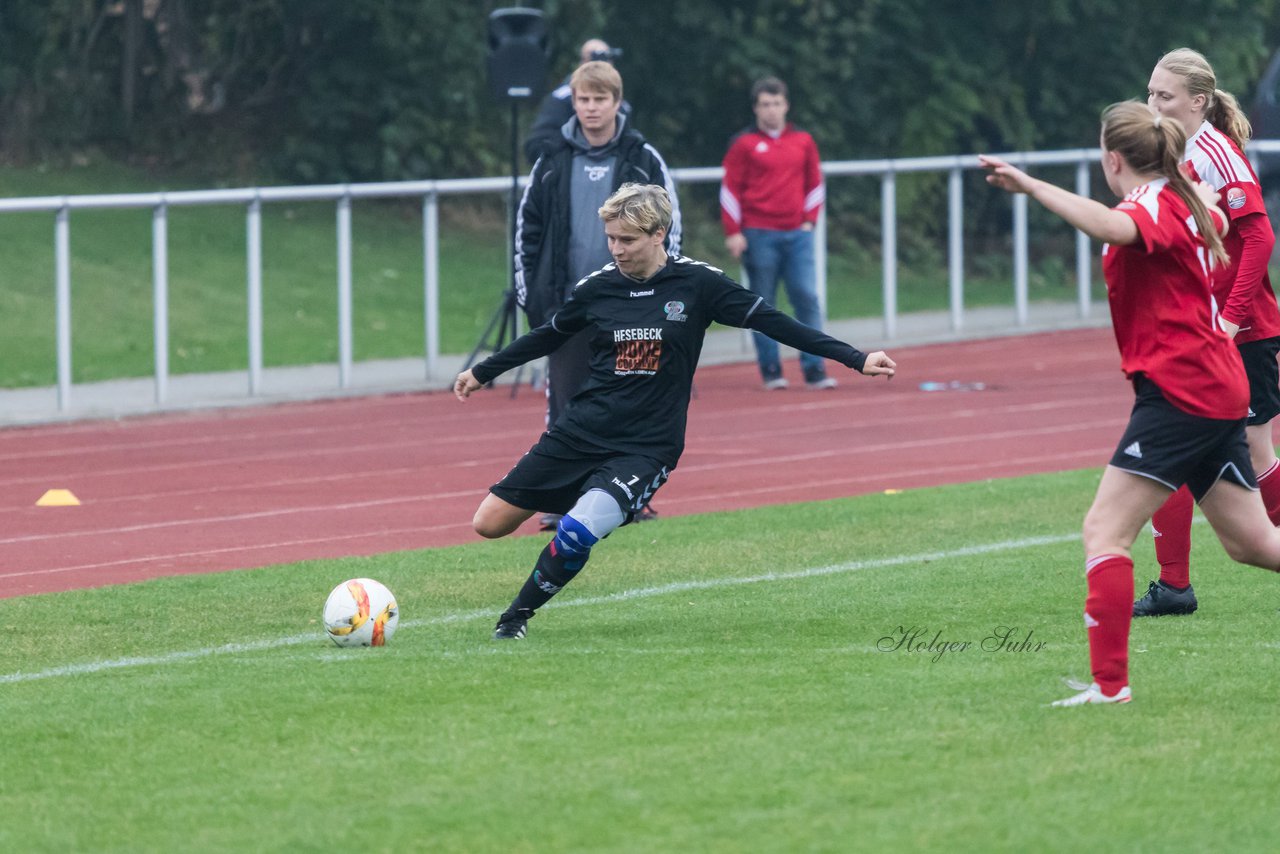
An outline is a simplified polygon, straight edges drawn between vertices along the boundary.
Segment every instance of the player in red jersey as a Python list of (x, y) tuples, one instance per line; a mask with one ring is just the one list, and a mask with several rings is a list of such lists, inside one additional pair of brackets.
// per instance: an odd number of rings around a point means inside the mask
[[(1208, 61), (1196, 51), (1184, 48), (1165, 54), (1153, 69), (1148, 88), (1148, 106), (1182, 126), (1188, 137), (1182, 165), (1192, 179), (1206, 183), (1219, 193), (1218, 209), (1231, 220), (1231, 229), (1223, 241), (1230, 260), (1211, 272), (1219, 326), (1236, 341), (1250, 385), (1250, 403), (1246, 431), (1250, 454), (1264, 504), (1273, 524), (1280, 524), (1280, 468), (1273, 444), (1271, 422), (1280, 412), (1280, 369), (1276, 366), (1280, 345), (1280, 310), (1266, 270), (1275, 240), (1256, 175), (1242, 152), (1252, 130), (1232, 95), (1216, 88), (1216, 77)], [(1133, 607), (1134, 616), (1155, 616), (1192, 613), (1199, 606), (1189, 576), (1193, 498), (1184, 487), (1152, 516), (1160, 578)]]
[(1103, 475), (1083, 528), (1088, 593), (1085, 605), (1093, 684), (1072, 684), (1079, 692), (1054, 706), (1129, 702), (1128, 637), (1132, 618), (1133, 570), (1130, 548), (1146, 521), (1184, 483), (1190, 490), (1227, 551), (1235, 560), (1280, 572), (1280, 531), (1270, 523), (1256, 487), (1244, 430), (1249, 394), (1240, 356), (1227, 334), (1216, 325), (1208, 273), (1209, 256), (1226, 259), (1219, 231), (1227, 229), (1227, 219), (1205, 207), (1216, 200), (1211, 189), (1190, 183), (1179, 167), (1186, 140), (1181, 126), (1154, 113), (1136, 101), (1109, 106), (1102, 116), (1102, 166), (1109, 188), (1123, 199), (1114, 209), (1031, 177), (995, 157), (980, 157), (991, 184), (1013, 193), (1026, 193), (1072, 225), (1104, 243), (1103, 268), (1122, 367), (1137, 392), (1129, 424)]

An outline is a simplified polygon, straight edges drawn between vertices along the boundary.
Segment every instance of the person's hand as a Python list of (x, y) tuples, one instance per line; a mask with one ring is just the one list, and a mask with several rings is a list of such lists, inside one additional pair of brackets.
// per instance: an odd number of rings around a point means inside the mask
[(464, 401), (469, 397), (471, 393), (483, 387), (483, 384), (478, 381), (474, 376), (470, 368), (459, 374), (455, 380), (454, 389), (454, 394), (460, 401)]
[(1218, 323), (1223, 332), (1227, 334), (1229, 338), (1234, 339), (1240, 329), (1239, 325), (1227, 320), (1218, 314)]
[(1220, 194), (1205, 182), (1197, 180), (1193, 182), (1193, 189), (1206, 208), (1211, 209), (1217, 205), (1220, 199)]
[(980, 166), (988, 171), (986, 178), (987, 182), (992, 185), (1011, 193), (1029, 193), (1033, 180), (1024, 172), (998, 158), (987, 155), (979, 155)]
[(739, 259), (746, 250), (748, 245), (745, 235), (740, 232), (726, 237), (725, 242), (726, 247), (735, 260)]
[(861, 373), (870, 376), (885, 376), (891, 379), (895, 375), (896, 363), (882, 350), (868, 354), (863, 367)]

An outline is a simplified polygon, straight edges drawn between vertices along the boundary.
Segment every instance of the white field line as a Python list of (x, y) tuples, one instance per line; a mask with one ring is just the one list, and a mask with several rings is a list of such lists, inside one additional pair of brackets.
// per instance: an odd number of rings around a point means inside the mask
[[(1098, 461), (1114, 450), (1113, 445), (1064, 453), (1015, 458), (988, 459), (981, 462), (901, 470), (888, 475), (882, 472), (866, 475), (859, 475), (734, 490), (720, 489), (716, 494), (717, 499), (722, 500), (790, 492), (802, 488), (811, 490), (825, 487), (848, 486), (874, 481), (887, 488), (896, 488), (908, 479), (926, 476), (936, 478), (943, 475), (951, 476), (960, 472), (977, 473), (972, 475), (974, 480), (980, 479), (985, 471), (1008, 466), (1035, 465), (1051, 462), (1075, 462), (1077, 467), (1096, 466)], [(706, 496), (670, 497), (663, 493), (661, 503), (662, 507), (706, 503)], [(1035, 472), (1027, 472), (1027, 477)]]
[[(770, 582), (807, 579), (867, 570), (1068, 543), (1080, 541), (1080, 533), (1072, 533), (993, 542), (949, 550), (842, 563), (787, 572), (767, 573), (752, 576), (686, 581), (653, 587), (639, 588), (599, 596), (557, 601), (556, 608), (609, 604), (689, 591)], [(165, 666), (219, 655), (247, 653), (317, 642), (322, 639), (321, 631), (317, 630), (308, 633), (250, 642), (172, 652), (159, 655), (100, 660), (30, 672), (17, 671), (0, 675), (0, 685), (97, 673), (119, 669), (144, 666)], [(484, 618), (493, 618), (498, 608), (465, 611), (403, 622), (402, 627), (436, 626)]]

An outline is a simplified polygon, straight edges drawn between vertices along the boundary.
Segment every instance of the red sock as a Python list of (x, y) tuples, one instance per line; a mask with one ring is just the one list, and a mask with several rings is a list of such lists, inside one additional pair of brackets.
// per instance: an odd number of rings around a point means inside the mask
[[(1189, 558), (1191, 546), (1191, 527), (1195, 501), (1185, 484), (1171, 496), (1152, 517), (1152, 525), (1155, 531), (1155, 552), (1161, 567), (1160, 579), (1171, 587), (1184, 588), (1189, 585)], [(1280, 477), (1275, 488), (1280, 492)]]
[(1280, 460), (1276, 460), (1265, 472), (1258, 474), (1257, 479), (1260, 493), (1267, 511), (1268, 516), (1273, 525), (1280, 525)]
[(1090, 558), (1086, 564), (1088, 592), (1084, 616), (1089, 642), (1091, 666), (1094, 680), (1106, 695), (1111, 696), (1128, 684), (1128, 641), (1132, 616), (1132, 603), (1134, 595), (1133, 564), (1132, 558), (1109, 554)]

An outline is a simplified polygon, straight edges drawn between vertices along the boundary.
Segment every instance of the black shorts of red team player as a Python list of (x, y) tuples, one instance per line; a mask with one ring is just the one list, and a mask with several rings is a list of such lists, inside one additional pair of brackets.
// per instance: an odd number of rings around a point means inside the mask
[(1222, 420), (1193, 416), (1178, 409), (1166, 399), (1156, 384), (1139, 373), (1134, 380), (1136, 398), (1129, 423), (1109, 463), (1116, 468), (1157, 481), (1174, 491), (1184, 483), (1199, 502), (1221, 478), (1253, 490), (1258, 489), (1244, 431), (1244, 419)]
[(500, 482), (490, 487), (491, 493), (517, 507), (538, 512), (566, 514), (582, 495), (594, 488), (603, 489), (615, 498), (629, 522), (667, 480), (670, 469), (651, 458), (610, 452), (586, 452), (575, 447), (549, 431), (526, 453)]
[(1280, 414), (1280, 368), (1276, 359), (1280, 353), (1280, 336), (1239, 344), (1238, 348), (1243, 361), (1250, 388), (1250, 409), (1247, 425), (1267, 424)]

